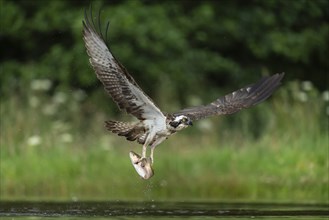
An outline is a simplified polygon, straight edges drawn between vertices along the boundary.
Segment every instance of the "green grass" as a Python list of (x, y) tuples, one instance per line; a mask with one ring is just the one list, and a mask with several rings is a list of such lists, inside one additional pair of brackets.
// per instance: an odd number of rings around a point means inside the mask
[(13, 157), (3, 150), (1, 154), (1, 199), (58, 199), (63, 200), (72, 199), (89, 200), (93, 199), (106, 200), (222, 200), (229, 200), (233, 199), (253, 201), (293, 201), (326, 202), (328, 193), (327, 152), (323, 147), (325, 140), (321, 143), (314, 145), (311, 150), (304, 150), (302, 146), (297, 145), (281, 148), (276, 143), (269, 146), (267, 141), (262, 141), (256, 144), (239, 148), (233, 146), (198, 148), (183, 147), (178, 150), (164, 144), (156, 150), (155, 175), (150, 181), (141, 180), (135, 172), (129, 162), (128, 152), (132, 147), (117, 146), (125, 149), (104, 149), (96, 147), (85, 150), (68, 149), (64, 146), (45, 151), (35, 148), (24, 154), (17, 154)]
[[(198, 123), (193, 127), (170, 138), (155, 150), (155, 176), (147, 181), (140, 179), (131, 165), (128, 155), (129, 150), (141, 152), (141, 146), (106, 132), (102, 126), (102, 122), (107, 116), (95, 107), (92, 98), (82, 101), (75, 101), (69, 94), (65, 102), (55, 104), (56, 111), (50, 114), (44, 108), (55, 101), (45, 95), (31, 94), (25, 99), (15, 96), (2, 102), (1, 109), (1, 119), (0, 190), (1, 200), (115, 200), (196, 201), (258, 201), (281, 202), (329, 202), (328, 195), (329, 173), (328, 145), (326, 105), (328, 104), (319, 94), (313, 91), (308, 92), (308, 101), (298, 101), (293, 95), (295, 85), (291, 84), (278, 93), (276, 98), (253, 109), (246, 110), (233, 116), (214, 119)], [(33, 96), (37, 97), (42, 105), (29, 104), (28, 100)], [(30, 141), (33, 136), (39, 140)], [(207, 132), (201, 131), (208, 128)]]

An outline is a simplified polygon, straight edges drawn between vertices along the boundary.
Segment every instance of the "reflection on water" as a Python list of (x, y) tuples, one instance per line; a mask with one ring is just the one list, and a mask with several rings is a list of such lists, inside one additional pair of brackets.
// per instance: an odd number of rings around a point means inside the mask
[(271, 217), (302, 217), (311, 219), (318, 218), (325, 218), (329, 217), (329, 211), (328, 204), (281, 204), (259, 203), (209, 203), (187, 202), (0, 202), (0, 217), (45, 217), (98, 217), (107, 217), (111, 216), (135, 218), (146, 217), (209, 217), (237, 217), (241, 218), (260, 217), (264, 218)]

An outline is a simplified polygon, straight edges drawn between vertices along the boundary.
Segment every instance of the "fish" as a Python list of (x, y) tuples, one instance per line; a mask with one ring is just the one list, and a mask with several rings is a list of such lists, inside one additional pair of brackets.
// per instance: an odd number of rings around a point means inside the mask
[(150, 157), (146, 158), (143, 158), (138, 154), (132, 151), (130, 151), (129, 154), (130, 159), (133, 166), (138, 174), (141, 178), (146, 180), (150, 178), (154, 175), (154, 172), (152, 166), (152, 161)]

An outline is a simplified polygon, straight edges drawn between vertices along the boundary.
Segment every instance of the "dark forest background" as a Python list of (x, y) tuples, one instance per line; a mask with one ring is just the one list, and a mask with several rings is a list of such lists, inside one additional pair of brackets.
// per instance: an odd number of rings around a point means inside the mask
[(27, 0), (1, 0), (1, 54), (0, 58), (1, 68), (0, 80), (2, 97), (8, 97), (12, 92), (25, 93), (27, 83), (36, 78), (50, 79), (55, 86), (80, 88), (92, 94), (99, 84), (89, 65), (82, 38), (82, 22), (85, 9), (92, 5), (95, 16), (101, 8), (101, 15), (104, 29), (106, 21), (110, 21), (109, 36), (109, 44), (112, 51), (147, 92), (153, 97), (160, 94), (166, 95), (168, 89), (179, 98), (179, 104), (186, 104), (186, 96), (193, 94), (209, 99), (216, 98), (218, 90), (231, 89), (253, 82), (262, 76), (282, 72), (286, 73), (285, 81), (297, 79), (310, 81), (320, 90), (327, 89), (329, 35), (328, 14), (329, 3), (325, 0), (297, 0), (207, 1), (77, 1), (53, 0), (49, 1)]

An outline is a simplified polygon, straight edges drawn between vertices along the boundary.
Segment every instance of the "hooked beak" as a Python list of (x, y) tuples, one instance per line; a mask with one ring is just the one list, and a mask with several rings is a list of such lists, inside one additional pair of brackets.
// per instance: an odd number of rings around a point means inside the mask
[(192, 120), (189, 120), (187, 124), (190, 126), (193, 126), (193, 124)]

